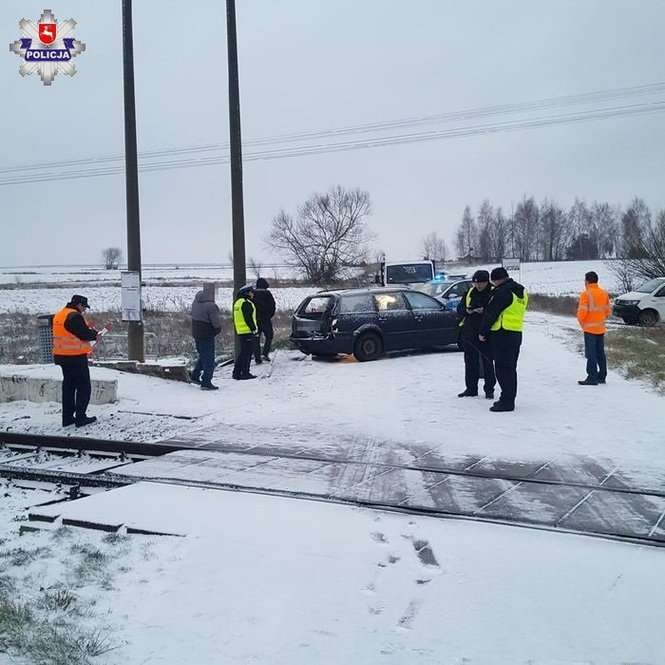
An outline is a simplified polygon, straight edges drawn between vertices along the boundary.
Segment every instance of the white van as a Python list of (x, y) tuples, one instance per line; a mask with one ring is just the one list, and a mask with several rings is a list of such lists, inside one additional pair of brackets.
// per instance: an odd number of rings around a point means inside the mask
[(613, 314), (623, 319), (626, 324), (639, 324), (645, 326), (652, 326), (665, 320), (665, 277), (648, 280), (634, 291), (622, 295), (614, 301)]

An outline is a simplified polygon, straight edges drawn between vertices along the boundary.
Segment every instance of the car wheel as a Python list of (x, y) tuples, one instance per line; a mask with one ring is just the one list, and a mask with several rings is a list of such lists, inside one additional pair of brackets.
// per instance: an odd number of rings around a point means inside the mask
[(633, 318), (629, 317), (623, 317), (623, 320), (625, 324), (630, 325), (635, 325), (637, 322), (637, 320)]
[(639, 316), (639, 322), (641, 326), (650, 327), (656, 325), (658, 322), (658, 313), (654, 310), (647, 309), (641, 312)]
[(354, 355), (357, 360), (361, 362), (375, 360), (383, 353), (383, 347), (381, 339), (376, 333), (363, 333), (356, 341), (354, 347)]

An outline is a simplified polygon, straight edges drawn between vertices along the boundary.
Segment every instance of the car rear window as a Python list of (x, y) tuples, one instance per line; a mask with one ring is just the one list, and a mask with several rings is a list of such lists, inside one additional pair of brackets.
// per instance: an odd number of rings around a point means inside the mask
[(322, 318), (323, 314), (327, 311), (332, 301), (332, 296), (318, 296), (310, 299), (300, 310), (299, 315), (306, 318), (317, 319)]
[(341, 297), (339, 307), (339, 313), (350, 313), (373, 312), (375, 311), (374, 306), (369, 294), (357, 294), (353, 295), (346, 295)]

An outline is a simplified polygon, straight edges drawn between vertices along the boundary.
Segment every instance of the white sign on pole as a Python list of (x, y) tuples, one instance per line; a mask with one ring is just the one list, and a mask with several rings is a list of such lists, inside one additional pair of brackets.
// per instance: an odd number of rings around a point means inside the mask
[(121, 273), (121, 299), (122, 321), (142, 321), (141, 290), (140, 273), (135, 271)]
[(519, 272), (521, 269), (521, 263), (519, 258), (502, 258), (502, 266), (509, 272)]

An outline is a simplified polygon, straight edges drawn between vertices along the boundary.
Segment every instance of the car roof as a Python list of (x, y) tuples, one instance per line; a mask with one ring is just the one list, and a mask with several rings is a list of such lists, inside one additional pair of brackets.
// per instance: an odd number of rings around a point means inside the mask
[(396, 285), (393, 287), (374, 287), (352, 288), (347, 289), (325, 290), (312, 295), (311, 297), (328, 296), (355, 295), (360, 295), (370, 293), (382, 293), (398, 291), (413, 291), (409, 287), (402, 285)]

